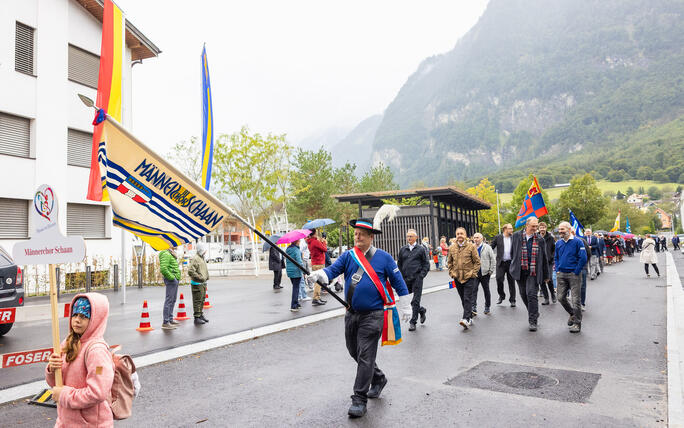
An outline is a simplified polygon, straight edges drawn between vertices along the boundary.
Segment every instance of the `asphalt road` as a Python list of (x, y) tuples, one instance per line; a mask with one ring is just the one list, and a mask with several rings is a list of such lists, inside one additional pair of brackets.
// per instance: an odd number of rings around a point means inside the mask
[[(380, 399), (370, 401), (368, 415), (357, 421), (346, 417), (356, 367), (344, 347), (342, 317), (140, 369), (143, 390), (134, 403), (134, 415), (117, 426), (244, 426), (370, 426), (601, 427), (664, 427), (667, 413), (665, 279), (646, 278), (636, 257), (610, 268), (595, 281), (590, 281), (582, 334), (574, 335), (567, 332), (567, 316), (560, 305), (542, 306), (538, 332), (528, 332), (525, 307), (495, 306), (491, 316), (478, 316), (472, 329), (465, 332), (457, 325), (461, 310), (457, 292), (448, 289), (424, 297), (428, 320), (414, 332), (403, 331), (405, 341), (397, 346), (380, 348), (378, 362), (390, 380)], [(52, 426), (56, 412), (17, 402), (0, 407), (3, 424), (10, 426)], [(665, 272), (664, 259), (661, 255), (661, 272)]]

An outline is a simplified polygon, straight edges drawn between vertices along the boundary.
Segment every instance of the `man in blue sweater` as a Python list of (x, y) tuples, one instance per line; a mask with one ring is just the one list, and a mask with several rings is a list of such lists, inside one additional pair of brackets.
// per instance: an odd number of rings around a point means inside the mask
[[(345, 316), (345, 332), (346, 346), (351, 356), (357, 363), (357, 370), (351, 407), (348, 412), (349, 417), (360, 417), (366, 413), (367, 398), (378, 398), (388, 379), (375, 363), (379, 339), (382, 335), (384, 323), (384, 303), (375, 285), (367, 273), (361, 268), (352, 255), (353, 249), (344, 253), (329, 267), (313, 272), (310, 276), (311, 280), (326, 283), (344, 273), (346, 301), (351, 305)], [(400, 298), (397, 307), (403, 321), (408, 323), (412, 314), (409, 292), (398, 267), (390, 254), (372, 246), (373, 236), (382, 232), (374, 227), (371, 219), (360, 218), (349, 222), (354, 229), (354, 244), (366, 258), (382, 284), (389, 282)]]
[[(560, 238), (556, 243), (555, 258), (555, 268), (557, 275), (557, 291), (558, 299), (563, 307), (570, 315), (568, 322), (571, 333), (579, 333), (581, 330), (582, 312), (580, 300), (581, 294), (581, 283), (580, 276), (583, 268), (587, 261), (587, 253), (584, 243), (581, 239), (572, 236), (570, 223), (566, 222), (561, 222), (558, 227)], [(572, 304), (568, 303), (567, 294), (568, 288), (571, 294)]]

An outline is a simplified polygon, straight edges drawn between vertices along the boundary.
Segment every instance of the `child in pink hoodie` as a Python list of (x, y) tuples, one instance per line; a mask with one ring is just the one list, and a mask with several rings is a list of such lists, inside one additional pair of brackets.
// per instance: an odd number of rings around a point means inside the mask
[[(53, 389), (53, 398), (58, 404), (58, 416), (55, 427), (112, 427), (114, 422), (109, 400), (114, 374), (114, 364), (107, 343), (102, 339), (106, 329), (109, 307), (107, 297), (98, 293), (77, 294), (72, 301), (69, 334), (63, 342), (61, 355), (53, 352), (46, 370), (46, 381)], [(61, 368), (64, 387), (55, 387), (54, 370)]]

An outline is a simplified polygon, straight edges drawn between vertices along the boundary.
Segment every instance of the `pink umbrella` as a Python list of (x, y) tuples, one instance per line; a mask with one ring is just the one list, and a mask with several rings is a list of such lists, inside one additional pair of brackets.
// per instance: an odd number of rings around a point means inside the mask
[(631, 239), (635, 237), (635, 235), (630, 233), (626, 233), (624, 236), (624, 238), (629, 239)]
[(307, 229), (297, 229), (286, 233), (275, 243), (278, 244), (288, 244), (298, 240), (306, 237), (311, 234), (312, 231)]

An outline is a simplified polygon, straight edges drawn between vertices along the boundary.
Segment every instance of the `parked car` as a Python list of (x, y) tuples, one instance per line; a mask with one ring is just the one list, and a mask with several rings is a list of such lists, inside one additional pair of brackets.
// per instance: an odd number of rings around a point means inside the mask
[[(24, 300), (23, 273), (19, 266), (15, 264), (10, 255), (0, 246), (0, 309), (24, 306)], [(0, 324), (0, 336), (3, 336), (11, 330), (13, 323)]]

